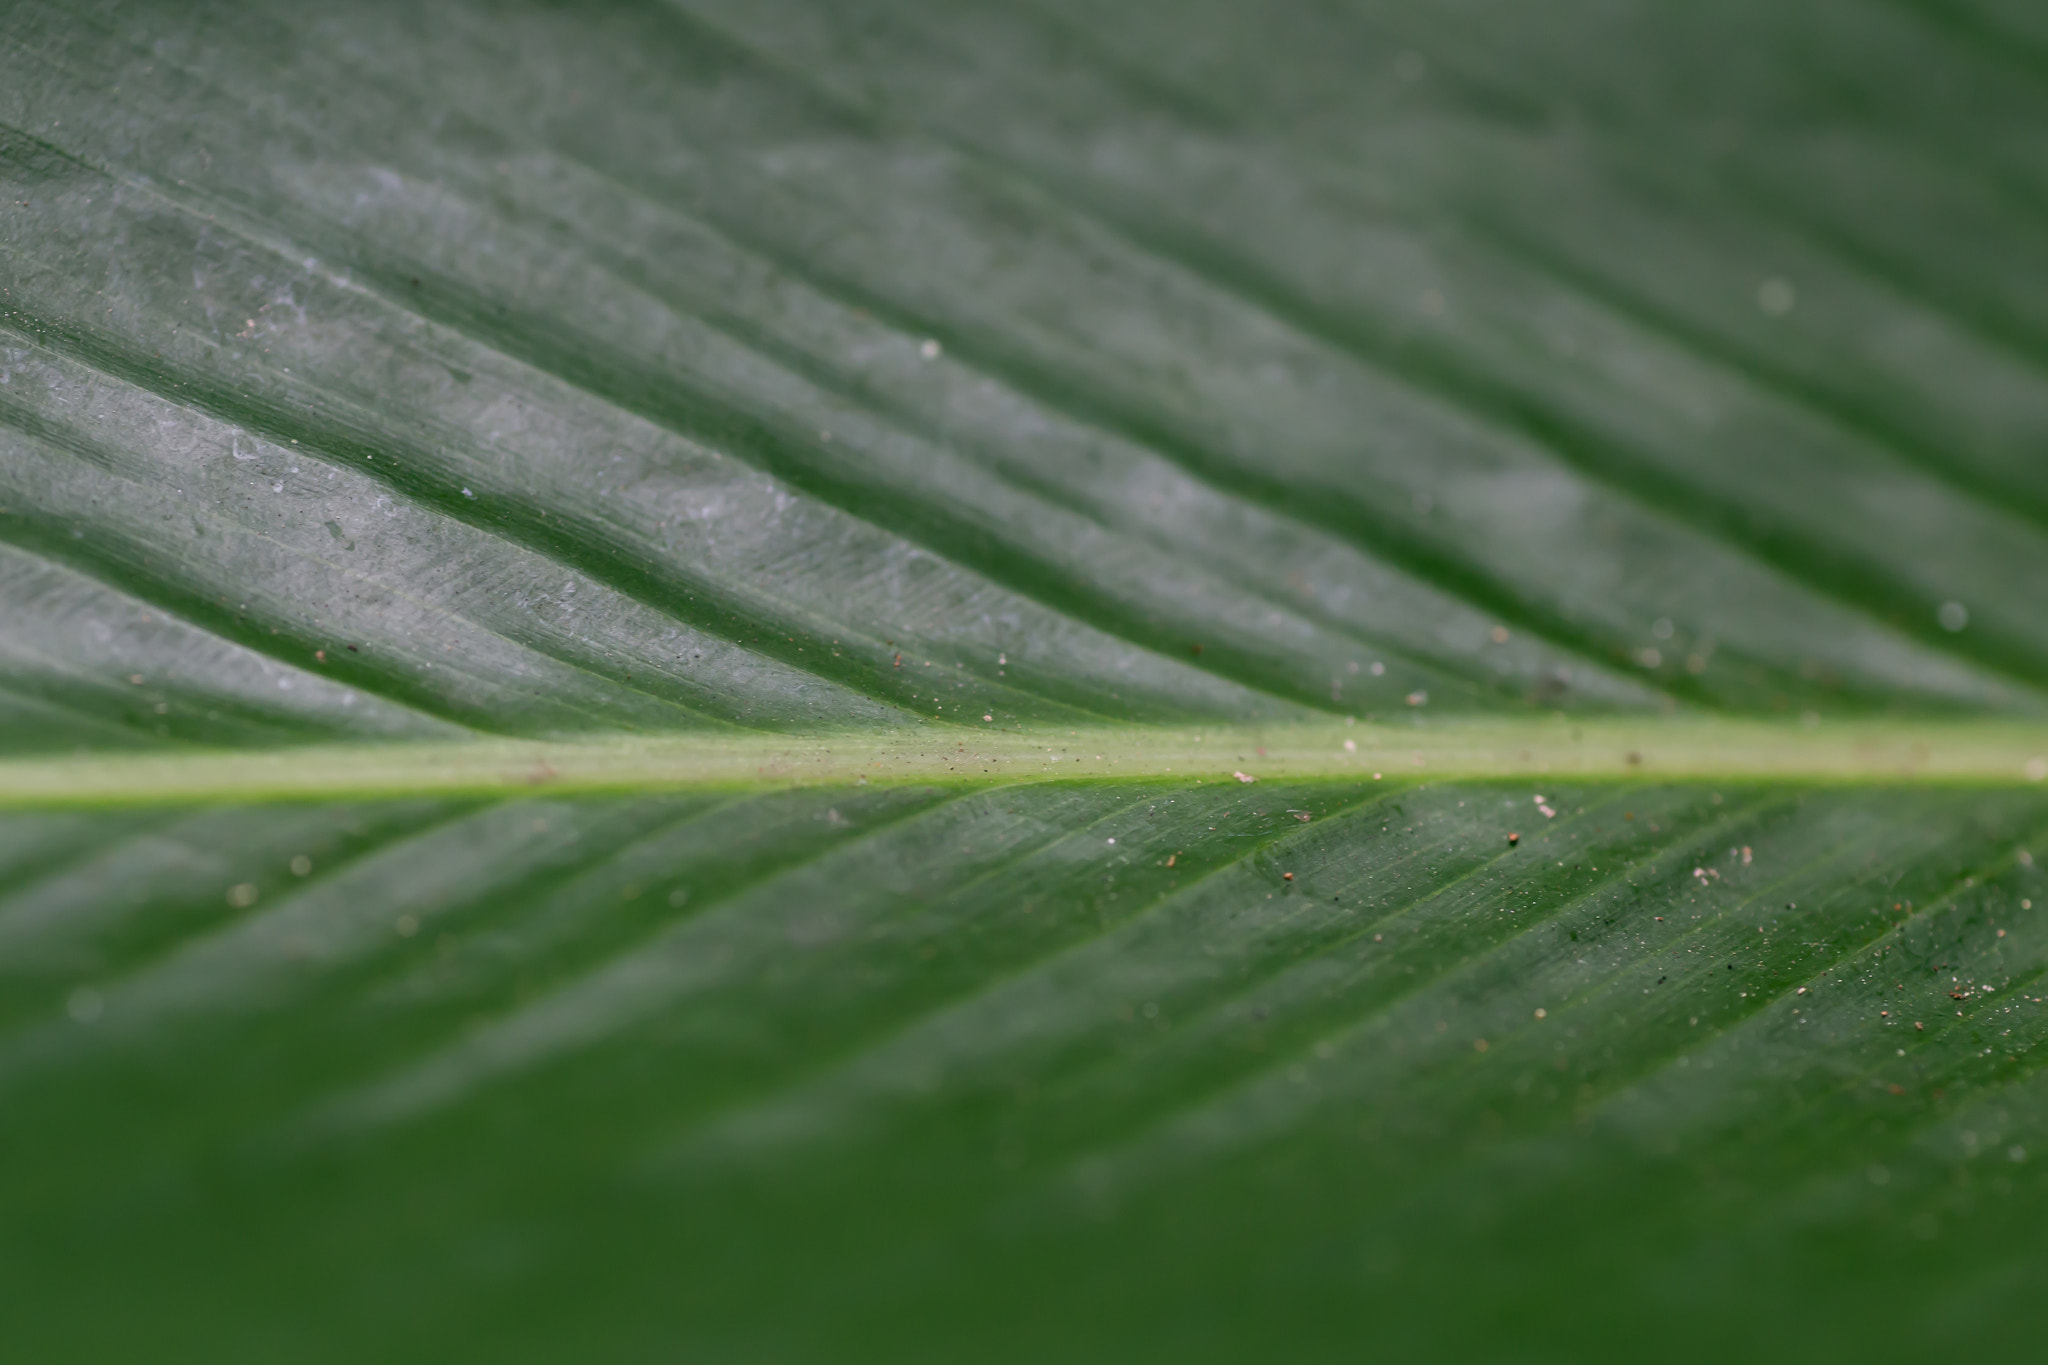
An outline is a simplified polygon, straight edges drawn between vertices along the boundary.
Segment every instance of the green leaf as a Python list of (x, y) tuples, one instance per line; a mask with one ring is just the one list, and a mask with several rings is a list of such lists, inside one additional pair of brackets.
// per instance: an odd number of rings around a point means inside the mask
[(21, 0), (0, 17), (0, 1247), (10, 1337), (37, 1359), (1199, 1358), (1876, 1357), (2034, 1345), (2048, 1154), (2048, 893), (2033, 855), (2048, 839), (2048, 275), (2041, 270), (2048, 24), (2008, 0), (1518, 6), (754, 0), (398, 5)]

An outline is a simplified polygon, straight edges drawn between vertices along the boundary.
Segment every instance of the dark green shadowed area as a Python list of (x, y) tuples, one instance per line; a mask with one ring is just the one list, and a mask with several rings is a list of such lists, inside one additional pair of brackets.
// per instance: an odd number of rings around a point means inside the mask
[(1886, 1360), (2039, 1354), (2048, 1196), (2048, 477), (2048, 23), (2012, 0), (1645, 3), (790, 0), (20, 1), (0, 12), (0, 1312), (11, 1355), (41, 1361)]
[[(1760, 1326), (1801, 1347), (1937, 1342), (1965, 1314), (2002, 1344), (2030, 1320), (2038, 1061), (2048, 1010), (2032, 848), (2048, 837), (2048, 796), (1568, 782), (1534, 796), (1523, 784), (1151, 784), (813, 790), (774, 795), (137, 813), (98, 855), (93, 915), (53, 913), (87, 872), (69, 849), (14, 867), (1, 908), (10, 1020), (0, 1082), (12, 1120), (0, 1145), (11, 1283), (34, 1288), (37, 1355), (88, 1358), (119, 1348), (140, 1319), (170, 1354), (349, 1356), (397, 1341), (400, 1354), (546, 1358), (566, 1351), (1039, 1356), (1156, 1346), (1206, 1360), (1245, 1353), (1276, 1332), (1306, 1357), (1350, 1357), (1363, 1333), (1390, 1349), (1490, 1353), (1509, 1337), (1547, 1358), (1669, 1329), (1729, 1350)], [(235, 903), (192, 904), (166, 865), (242, 875), (252, 827), (270, 838)], [(0, 836), (62, 840), (47, 818), (9, 816)], [(89, 1309), (118, 1291), (133, 1319)]]

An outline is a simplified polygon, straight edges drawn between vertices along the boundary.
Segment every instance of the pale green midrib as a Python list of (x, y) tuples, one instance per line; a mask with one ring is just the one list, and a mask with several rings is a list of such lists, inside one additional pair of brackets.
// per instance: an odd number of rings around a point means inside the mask
[(700, 789), (757, 790), (827, 784), (933, 782), (973, 786), (1061, 779), (1192, 782), (1312, 778), (1389, 780), (1578, 777), (1812, 782), (2013, 784), (2048, 779), (2048, 725), (1985, 720), (1826, 722), (1811, 727), (1772, 721), (1704, 718), (1429, 721), (1406, 725), (1315, 723), (1251, 727), (1165, 726), (978, 728), (932, 725), (911, 732), (822, 732), (810, 735), (631, 736), (562, 742), (496, 740), (315, 746), (282, 749), (25, 759), (0, 762), (0, 808), (381, 797), (426, 794), (508, 794)]

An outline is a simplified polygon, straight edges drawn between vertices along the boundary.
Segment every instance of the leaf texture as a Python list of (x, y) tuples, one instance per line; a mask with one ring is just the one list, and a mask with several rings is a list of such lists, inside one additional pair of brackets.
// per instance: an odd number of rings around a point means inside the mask
[(1875, 1356), (2035, 1340), (2048, 929), (2033, 851), (2048, 833), (2048, 282), (2041, 266), (2048, 24), (2006, 0), (1502, 4), (717, 0), (18, 3), (0, 16), (0, 1273), (34, 1359), (1245, 1357)]

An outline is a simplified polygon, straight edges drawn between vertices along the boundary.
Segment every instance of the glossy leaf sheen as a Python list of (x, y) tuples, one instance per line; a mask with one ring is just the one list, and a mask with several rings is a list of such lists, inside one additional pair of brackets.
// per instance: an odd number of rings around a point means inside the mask
[(1035, 3), (21, 3), (0, 14), (0, 1255), (10, 1337), (37, 1359), (889, 1359), (1863, 1357), (2036, 1341), (2048, 1026), (2048, 787), (2048, 274), (2041, 271), (2048, 25), (2006, 0), (1670, 5)]

